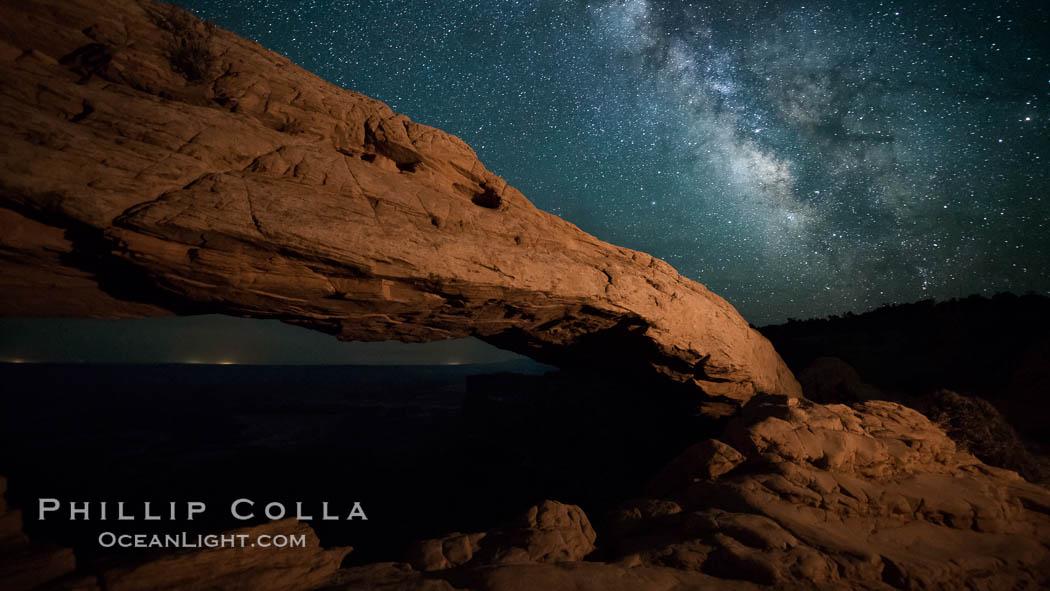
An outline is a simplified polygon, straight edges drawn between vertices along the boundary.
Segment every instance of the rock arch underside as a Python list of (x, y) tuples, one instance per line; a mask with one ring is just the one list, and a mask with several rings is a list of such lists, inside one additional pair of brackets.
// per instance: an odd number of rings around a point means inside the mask
[[(810, 401), (776, 351), (726, 301), (650, 255), (608, 244), (541, 210), (479, 162), (469, 145), (442, 131), (413, 122), (372, 98), (333, 86), (258, 45), (146, 0), (10, 0), (0, 6), (0, 315), (114, 317), (215, 313), (284, 320), (350, 340), (430, 341), (471, 335), (547, 363), (680, 385), (719, 410), (703, 434), (688, 432), (676, 458), (607, 515), (587, 515), (581, 507), (544, 500), (496, 529), (417, 541), (403, 561), (346, 566), (347, 548), (323, 548), (309, 525), (288, 519), (254, 527), (254, 533), (302, 533), (309, 547), (273, 553), (244, 549), (157, 554), (143, 563), (81, 567), (69, 548), (40, 548), (23, 534), (20, 507), (0, 499), (0, 587), (7, 589), (343, 589), (674, 591), (713, 589), (1036, 589), (1050, 584), (1050, 492), (1006, 469), (986, 465), (920, 413), (894, 402), (870, 400), (824, 405)], [(671, 440), (662, 421), (638, 439)], [(15, 561), (2, 559), (9, 547), (20, 553)]]

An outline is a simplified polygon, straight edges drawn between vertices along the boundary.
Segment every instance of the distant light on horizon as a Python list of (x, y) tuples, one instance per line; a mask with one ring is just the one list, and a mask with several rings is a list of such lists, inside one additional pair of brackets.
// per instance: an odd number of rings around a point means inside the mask
[(108, 320), (71, 318), (0, 318), (0, 362), (17, 363), (87, 363), (229, 365), (461, 365), (522, 360), (521, 356), (475, 339), (457, 339), (424, 344), (389, 341), (370, 343), (340, 341), (323, 333), (273, 320), (249, 319), (217, 315)]

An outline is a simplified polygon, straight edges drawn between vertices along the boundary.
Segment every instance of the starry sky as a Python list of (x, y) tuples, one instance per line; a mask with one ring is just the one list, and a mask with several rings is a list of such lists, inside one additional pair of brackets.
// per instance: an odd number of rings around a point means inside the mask
[[(569, 0), (304, 0), (181, 0), (182, 7), (280, 53), (332, 83), (379, 99), (419, 122), (440, 128), (469, 142), (484, 163), (539, 205), (605, 240), (651, 253), (726, 298), (755, 325), (868, 310), (884, 304), (1008, 291), (1050, 293), (1050, 8), (1045, 2), (743, 1)], [(185, 342), (213, 342), (192, 323), (117, 329), (64, 322), (39, 331), (66, 336), (35, 340), (39, 358), (73, 358), (54, 347), (83, 333), (126, 347), (133, 332), (186, 334)], [(420, 352), (386, 351), (392, 359), (487, 360), (498, 355), (475, 342), (429, 345)], [(377, 350), (342, 348), (336, 358), (375, 363)], [(30, 338), (0, 348), (5, 357), (34, 351)], [(255, 326), (214, 323), (256, 341)], [(153, 358), (178, 361), (196, 349), (154, 352)], [(9, 320), (2, 332), (23, 335), (34, 332)], [(267, 328), (271, 343), (295, 336)]]
[(726, 298), (755, 324), (870, 309), (884, 304), (1003, 291), (1050, 291), (1050, 139), (1050, 7), (1042, 2), (761, 2), (757, 1), (659, 2), (653, 0), (559, 1), (239, 1), (186, 0), (182, 4), (199, 15), (286, 56), (330, 82), (381, 99), (398, 112), (466, 139), (486, 166), (509, 181), (541, 208), (558, 214), (604, 240), (653, 253)]

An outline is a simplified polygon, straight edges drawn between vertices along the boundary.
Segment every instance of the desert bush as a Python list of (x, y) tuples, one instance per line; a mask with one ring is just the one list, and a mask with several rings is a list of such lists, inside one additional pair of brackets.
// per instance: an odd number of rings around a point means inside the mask
[(934, 422), (943, 428), (950, 438), (987, 464), (1017, 471), (1029, 481), (1043, 483), (1048, 481), (1048, 476), (1044, 463), (1030, 452), (1015, 431), (998, 410), (990, 402), (977, 397), (961, 395), (949, 390), (941, 390), (920, 398), (914, 406)]

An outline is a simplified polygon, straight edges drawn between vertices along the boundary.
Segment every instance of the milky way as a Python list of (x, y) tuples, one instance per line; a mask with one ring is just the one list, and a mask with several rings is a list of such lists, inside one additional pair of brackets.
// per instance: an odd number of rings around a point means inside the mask
[(287, 2), (194, 0), (183, 4), (223, 26), (279, 52), (331, 82), (383, 100), (399, 112), (464, 138), (487, 166), (543, 208), (608, 241), (651, 252), (730, 300), (755, 324), (869, 309), (881, 304), (982, 293), (1050, 291), (1050, 166), (1050, 10), (1041, 3), (734, 2), (443, 2)]

